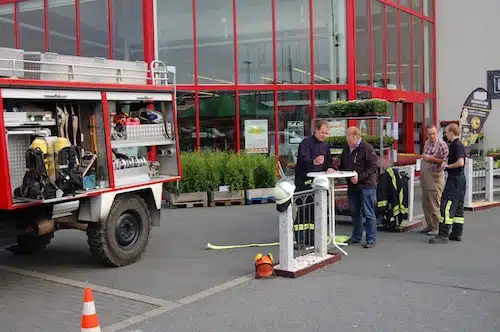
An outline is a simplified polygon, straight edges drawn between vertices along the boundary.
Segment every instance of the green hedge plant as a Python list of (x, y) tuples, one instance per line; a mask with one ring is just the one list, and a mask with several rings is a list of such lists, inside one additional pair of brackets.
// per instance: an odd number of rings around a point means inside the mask
[(389, 103), (385, 100), (375, 98), (373, 99), (358, 100), (342, 101), (338, 101), (332, 102), (328, 104), (329, 115), (333, 117), (365, 116), (374, 115), (386, 115), (388, 110)]
[(166, 190), (175, 194), (194, 192), (203, 192), (218, 191), (220, 186), (229, 186), (231, 191), (245, 190), (249, 189), (274, 187), (277, 181), (276, 161), (274, 155), (270, 156), (259, 154), (236, 154), (231, 152), (215, 151), (204, 151), (202, 152), (185, 152), (181, 154), (181, 161), (183, 169), (183, 175), (181, 181), (166, 184)]

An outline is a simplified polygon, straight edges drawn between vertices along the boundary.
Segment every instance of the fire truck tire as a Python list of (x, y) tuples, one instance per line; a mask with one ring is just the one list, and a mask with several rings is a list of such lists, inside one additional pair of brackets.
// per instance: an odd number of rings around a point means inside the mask
[(139, 195), (129, 194), (130, 195), (119, 196), (114, 202), (107, 217), (106, 221), (87, 230), (88, 243), (92, 254), (105, 264), (117, 267), (128, 265), (140, 260), (148, 245), (150, 233), (152, 225), (152, 219), (147, 204)]
[(43, 235), (39, 236), (29, 235), (22, 234), (17, 236), (17, 244), (7, 249), (16, 254), (35, 254), (40, 252), (46, 248), (51, 241), (54, 236), (54, 233), (50, 233)]

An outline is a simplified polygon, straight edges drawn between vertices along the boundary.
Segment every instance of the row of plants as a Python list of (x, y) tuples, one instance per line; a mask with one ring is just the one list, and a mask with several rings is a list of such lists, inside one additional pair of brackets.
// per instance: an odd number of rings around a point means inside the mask
[[(332, 148), (341, 148), (347, 144), (346, 136), (331, 136), (326, 138), (325, 142)], [(380, 147), (380, 137), (378, 136), (363, 135), (362, 138), (364, 141), (372, 145), (374, 148), (379, 149)], [(383, 139), (384, 148), (390, 147), (395, 141), (393, 137), (385, 136)]]
[(343, 101), (338, 101), (332, 102), (328, 104), (328, 109), (330, 116), (335, 117), (346, 117), (367, 116), (386, 115), (388, 111), (389, 102), (381, 99), (373, 98), (374, 99), (355, 100)]
[(417, 160), (422, 158), (422, 155), (413, 153), (412, 154), (406, 153), (398, 153), (397, 155), (397, 159), (395, 163), (395, 166), (400, 166), (415, 165), (417, 162)]
[(180, 181), (167, 184), (165, 189), (169, 192), (175, 194), (199, 192), (213, 192), (219, 191), (219, 186), (228, 186), (230, 191), (237, 191), (260, 188), (270, 188), (274, 187), (277, 181), (276, 162), (274, 156), (270, 156), (259, 154), (237, 154), (229, 152), (217, 151), (204, 151), (202, 152), (183, 152), (181, 155), (181, 160), (183, 172), (183, 176)]

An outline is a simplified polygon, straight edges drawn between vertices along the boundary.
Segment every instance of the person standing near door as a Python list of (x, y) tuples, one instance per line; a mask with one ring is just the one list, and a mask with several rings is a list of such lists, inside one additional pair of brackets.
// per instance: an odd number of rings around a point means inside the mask
[(424, 152), (421, 164), (420, 180), (422, 193), (422, 203), (425, 219), (426, 226), (420, 233), (431, 235), (438, 235), (440, 212), (440, 205), (444, 182), (444, 172), (440, 165), (448, 159), (449, 150), (447, 145), (443, 140), (438, 137), (438, 131), (436, 125), (431, 125), (427, 127), (427, 140), (424, 146)]
[[(429, 240), (429, 243), (446, 243), (450, 240), (455, 241), (461, 241), (462, 237), (464, 220), (464, 208), (463, 208), (466, 189), (466, 178), (464, 173), (464, 169), (466, 157), (466, 150), (459, 138), (460, 130), (457, 124), (453, 123), (446, 128), (445, 134), (450, 143), (448, 161), (442, 163), (442, 168), (448, 172), (448, 176), (443, 194), (441, 199), (439, 233), (433, 238)], [(450, 233), (450, 227), (452, 228)]]

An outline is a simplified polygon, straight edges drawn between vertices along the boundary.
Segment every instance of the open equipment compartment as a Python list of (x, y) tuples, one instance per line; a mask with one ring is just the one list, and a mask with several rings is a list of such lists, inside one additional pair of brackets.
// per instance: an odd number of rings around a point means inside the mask
[[(102, 95), (100, 91), (89, 91), (4, 88), (1, 90), (3, 102), (3, 113), (10, 174), (10, 186), (14, 206), (34, 201), (46, 203), (78, 198), (110, 187), (108, 163), (107, 159), (103, 110)], [(44, 170), (46, 176), (38, 177), (40, 168)]]
[(115, 187), (141, 184), (149, 182), (163, 182), (179, 177), (178, 160), (176, 149), (177, 131), (174, 114), (172, 93), (149, 93), (107, 92), (106, 96), (110, 121), (111, 149), (112, 147), (114, 182)]

